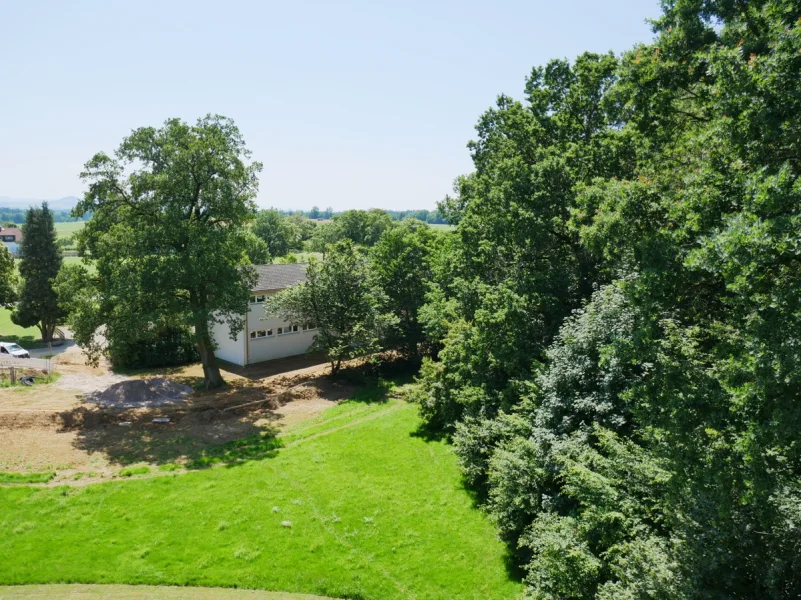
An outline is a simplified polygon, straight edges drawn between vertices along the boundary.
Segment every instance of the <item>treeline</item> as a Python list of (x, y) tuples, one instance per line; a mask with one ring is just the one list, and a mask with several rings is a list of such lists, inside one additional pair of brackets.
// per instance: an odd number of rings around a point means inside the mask
[(453, 245), (433, 265), (425, 304), (416, 314), (438, 355), (424, 362), (416, 395), (429, 431), (453, 439), (466, 477), (524, 571), (530, 599), (801, 598), (801, 253), (801, 5), (787, 0), (725, 1), (667, 1), (652, 44), (637, 46), (622, 56), (585, 54), (572, 63), (560, 60), (532, 69), (521, 101), (503, 95), (480, 119), (471, 149), (476, 171), (457, 180), (457, 193), (441, 206), (449, 221), (458, 224)]
[[(25, 223), (27, 209), (0, 207), (0, 222), (9, 224), (20, 225)], [(84, 221), (90, 219), (92, 214), (88, 214), (77, 217), (73, 216), (70, 210), (51, 210), (50, 211), (54, 222), (67, 222)]]
[[(414, 219), (431, 224), (448, 224), (440, 210), (424, 210), (426, 209), (401, 211), (377, 209), (372, 209), (387, 213), (393, 221), (402, 221), (408, 219)], [(296, 211), (279, 210), (280, 213), (287, 216), (297, 215), (301, 215), (313, 220), (330, 220), (346, 211), (335, 212), (330, 207), (322, 211), (317, 207), (313, 207), (310, 211), (304, 211), (300, 210)]]
[[(355, 245), (370, 247), (376, 244), (385, 231), (398, 226), (398, 220), (393, 220), (391, 212), (379, 209), (361, 210), (350, 210), (335, 214), (329, 222), (320, 222), (309, 219), (300, 211), (288, 213), (275, 209), (259, 210), (250, 229), (257, 239), (264, 242), (266, 252), (257, 252), (250, 257), (254, 263), (263, 258), (293, 260), (293, 252), (325, 252), (327, 247), (347, 239)], [(418, 223), (423, 221), (408, 217), (405, 221)]]

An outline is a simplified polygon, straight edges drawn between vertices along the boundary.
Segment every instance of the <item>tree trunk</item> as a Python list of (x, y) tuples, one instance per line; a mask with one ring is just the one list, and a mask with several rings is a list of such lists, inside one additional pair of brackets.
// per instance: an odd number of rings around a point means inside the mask
[(197, 341), (198, 349), (204, 373), (204, 384), (206, 389), (213, 389), (221, 387), (225, 383), (220, 372), (212, 347), (207, 322), (198, 320), (195, 325), (196, 329)]
[(56, 324), (51, 324), (43, 321), (37, 326), (39, 329), (41, 334), (42, 342), (49, 342), (53, 341), (53, 338), (56, 327)]

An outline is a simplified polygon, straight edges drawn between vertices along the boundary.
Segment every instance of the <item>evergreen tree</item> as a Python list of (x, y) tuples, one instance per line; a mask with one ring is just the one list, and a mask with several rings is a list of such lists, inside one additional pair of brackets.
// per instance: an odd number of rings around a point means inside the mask
[(43, 202), (41, 207), (31, 207), (26, 214), (26, 220), (23, 230), (23, 239), (20, 244), (20, 274), (23, 279), (19, 302), (11, 317), (14, 323), (23, 327), (37, 326), (41, 333), (42, 341), (51, 341), (57, 324), (62, 315), (59, 307), (57, 295), (53, 288), (53, 282), (61, 267), (62, 259), (56, 240), (56, 233), (52, 214), (47, 203)]

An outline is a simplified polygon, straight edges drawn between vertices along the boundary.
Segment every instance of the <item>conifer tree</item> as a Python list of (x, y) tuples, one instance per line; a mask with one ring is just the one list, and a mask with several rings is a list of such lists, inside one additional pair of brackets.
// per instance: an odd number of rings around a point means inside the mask
[(52, 214), (46, 201), (39, 207), (32, 207), (27, 211), (22, 240), (20, 244), (20, 272), (22, 283), (19, 301), (11, 317), (14, 323), (23, 327), (37, 326), (41, 333), (42, 341), (48, 342), (52, 340), (56, 326), (62, 315), (59, 308), (57, 295), (53, 288), (53, 282), (61, 267), (62, 261), (61, 253), (56, 242), (56, 233)]

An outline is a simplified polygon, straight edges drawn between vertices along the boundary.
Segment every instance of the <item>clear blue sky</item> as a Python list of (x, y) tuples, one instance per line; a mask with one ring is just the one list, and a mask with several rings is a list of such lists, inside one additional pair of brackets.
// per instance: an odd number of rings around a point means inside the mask
[(235, 119), (256, 159), (264, 163), (258, 203), (285, 208), (431, 208), (452, 189), (453, 178), (472, 169), (466, 146), (478, 117), (502, 92), (519, 98), (531, 67), (553, 58), (572, 58), (585, 50), (622, 52), (637, 42), (652, 39), (646, 18), (659, 16), (659, 0), (381, 1), (310, 2), (306, 1), (70, 1), (0, 0), (0, 196), (46, 199), (79, 194), (84, 190), (77, 176), (83, 163), (99, 150), (111, 152), (131, 129), (177, 117), (191, 121), (207, 113), (219, 113)]

